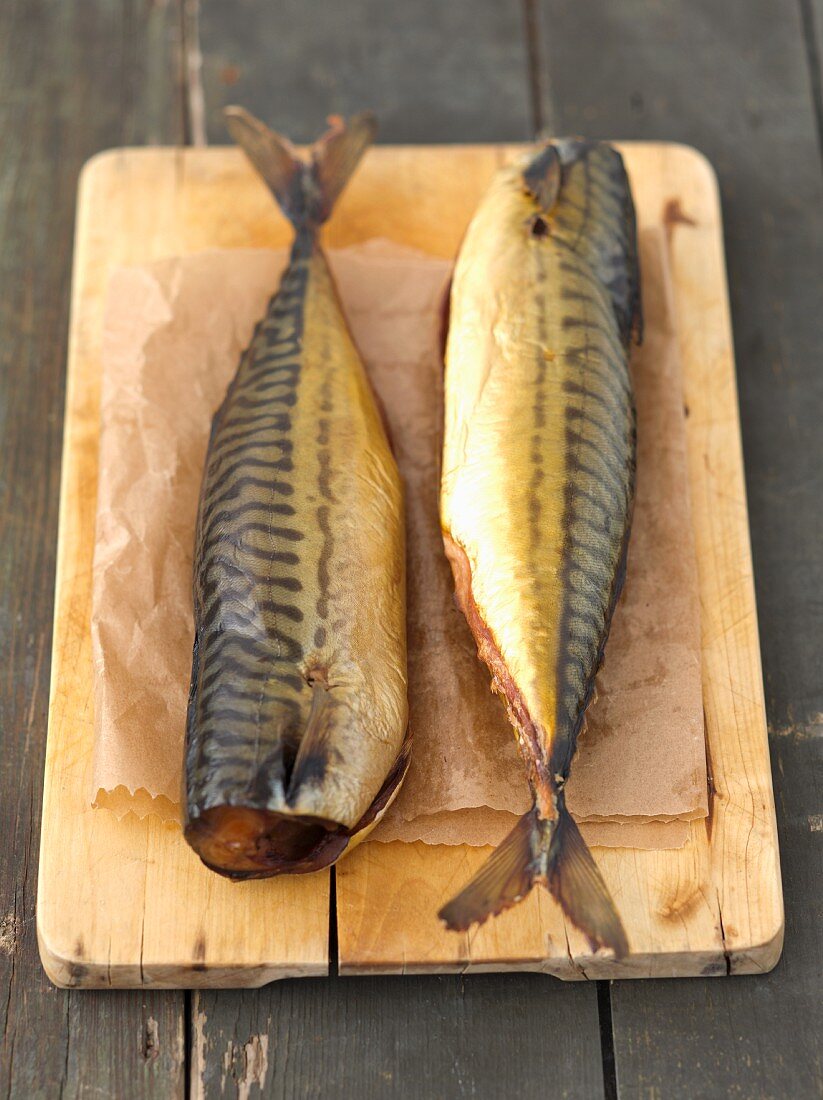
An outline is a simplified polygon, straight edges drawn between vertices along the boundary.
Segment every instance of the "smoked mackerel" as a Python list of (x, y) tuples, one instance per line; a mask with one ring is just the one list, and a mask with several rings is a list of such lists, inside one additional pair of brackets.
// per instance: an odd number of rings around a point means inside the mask
[(497, 173), (467, 232), (455, 270), (451, 295), (445, 390), (446, 421), (441, 496), (442, 527), (460, 604), (514, 728), (532, 792), (534, 805), (468, 886), (440, 912), (449, 927), (461, 931), (516, 903), (538, 882), (544, 883), (594, 947), (607, 946), (620, 956), (628, 951), (627, 937), (604, 882), (565, 805), (565, 787), (624, 578), (635, 480), (635, 415), (629, 364), (630, 341), (640, 334), (640, 296), (634, 206), (622, 158), (610, 145), (573, 138), (548, 142)]
[(194, 654), (187, 724), (184, 801), (186, 838), (208, 866), (235, 879), (314, 871), (331, 863), (374, 825), (398, 789), (408, 765), (404, 509), (401, 481), (369, 380), (351, 336), (318, 235), (336, 199), (375, 134), (374, 117), (362, 113), (347, 124), (336, 118), (306, 158), (242, 109), (227, 110), (228, 127), (293, 224), (295, 235), (288, 266), (214, 419), (202, 483), (194, 566)]

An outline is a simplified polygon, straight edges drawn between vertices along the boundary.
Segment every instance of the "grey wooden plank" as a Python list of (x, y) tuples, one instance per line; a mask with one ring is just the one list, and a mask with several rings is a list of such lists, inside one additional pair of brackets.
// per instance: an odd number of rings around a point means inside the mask
[[(192, 1013), (192, 1091), (194, 1096), (257, 1095), (255, 1084), (268, 1096), (351, 1097), (501, 1095), (595, 1098), (603, 1094), (596, 993), (593, 986), (568, 987), (544, 977), (509, 975), (456, 978), (385, 978), (287, 982), (258, 991), (194, 994)], [(531, 133), (533, 113), (521, 5), (487, 1), (385, 5), (375, 0), (354, 0), (344, 5), (322, 0), (307, 7), (292, 0), (273, 6), (257, 0), (244, 2), (242, 19), (233, 3), (208, 0), (200, 12), (202, 71), (209, 139), (225, 141), (220, 111), (225, 102), (241, 102), (299, 140), (314, 139), (326, 114), (372, 106), (379, 114), (383, 141), (455, 142), (522, 139)], [(202, 89), (194, 78), (195, 101)]]
[(823, 635), (823, 436), (821, 432), (823, 317), (819, 304), (823, 229), (823, 186), (810, 79), (799, 6), (775, 0), (672, 0), (664, 5), (647, 0), (593, 0), (584, 6), (541, 0), (547, 110), (555, 129), (608, 137), (680, 140), (700, 147), (717, 166), (722, 190), (751, 526), (786, 901), (786, 945), (782, 963), (767, 977), (613, 984), (612, 999), (617, 1081), (620, 1097), (817, 1097), (823, 1092), (820, 997), (823, 942), (819, 917), (819, 886), (823, 847), (820, 825), (823, 688), (820, 639)]
[(809, 82), (816, 125), (820, 155), (823, 163), (823, 0), (798, 0), (808, 64)]
[(495, 1100), (504, 1095), (527, 1100), (590, 1100), (603, 1095), (595, 991), (589, 984), (563, 985), (543, 976), (515, 974), (504, 976), (357, 978), (281, 982), (258, 991), (200, 992), (193, 994), (191, 1095), (196, 1100), (256, 1096), (329, 1100), (384, 1100), (388, 1097)]
[[(61, 1100), (81, 1100), (86, 1097), (149, 1098), (164, 1100), (184, 1097), (186, 1072), (184, 993), (115, 991), (93, 992), (74, 990), (66, 992), (67, 1028), (64, 1070), (60, 1085)], [(47, 1087), (45, 1095), (51, 1097), (56, 1093)]]
[[(102, 1095), (137, 1096), (181, 1094), (183, 1087), (182, 1038), (183, 994), (119, 995), (69, 993), (52, 989), (41, 970), (37, 953), (34, 912), (43, 755), (47, 716), (55, 547), (74, 208), (78, 169), (86, 158), (101, 148), (147, 137), (174, 139), (182, 113), (171, 65), (176, 18), (173, 8), (112, 0), (11, 0), (0, 5), (0, 453), (0, 813), (0, 1019), (0, 1091), (4, 1096), (37, 1097)], [(82, 875), (82, 866), (65, 872)]]
[(443, 3), (437, 0), (387, 4), (380, 0), (315, 0), (309, 7), (299, 0), (285, 0), (275, 5), (265, 0), (246, 0), (242, 5), (212, 0), (201, 4), (200, 21), (208, 138), (217, 144), (228, 141), (219, 111), (226, 103), (239, 101), (299, 141), (316, 138), (328, 113), (348, 114), (368, 106), (376, 111), (381, 125), (380, 140), (392, 142), (484, 141), (525, 139), (532, 131), (527, 56), (520, 2), (501, 4), (493, 0)]

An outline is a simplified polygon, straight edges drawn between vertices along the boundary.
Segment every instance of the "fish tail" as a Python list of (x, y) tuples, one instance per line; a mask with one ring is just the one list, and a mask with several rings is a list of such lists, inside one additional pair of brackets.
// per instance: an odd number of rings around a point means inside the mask
[(588, 939), (592, 949), (602, 946), (611, 949), (617, 958), (622, 958), (630, 952), (625, 930), (605, 882), (576, 824), (567, 809), (561, 792), (558, 802), (559, 816), (553, 827), (549, 845), (547, 875), (548, 889), (571, 921)]
[(307, 160), (302, 159), (290, 141), (273, 131), (243, 108), (232, 105), (225, 110), (226, 123), (232, 137), (245, 153), (274, 195), (282, 209), (296, 229), (315, 228), (327, 220), (338, 197), (376, 133), (376, 120), (372, 112), (363, 112), (352, 117), (348, 123), (338, 116), (329, 118), (329, 130), (314, 143)]
[(572, 923), (585, 934), (593, 949), (602, 946), (610, 948), (618, 959), (628, 954), (629, 948), (624, 928), (605, 883), (574, 821), (566, 808), (561, 791), (558, 796), (559, 817), (553, 821), (541, 819), (535, 807), (523, 817), (462, 892), (440, 910), (439, 915), (451, 930), (463, 931), (513, 906), (528, 894), (536, 882), (544, 883)]
[(540, 874), (539, 854), (534, 845), (537, 824), (536, 809), (532, 809), (518, 821), (514, 828), (495, 850), (477, 874), (461, 892), (437, 913), (451, 931), (466, 931), (472, 924), (479, 924), (513, 906), (528, 894)]

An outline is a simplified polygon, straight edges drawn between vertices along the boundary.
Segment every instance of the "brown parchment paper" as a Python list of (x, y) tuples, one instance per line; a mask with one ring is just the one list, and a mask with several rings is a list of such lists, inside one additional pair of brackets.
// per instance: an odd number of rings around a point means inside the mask
[[(386, 817), (370, 838), (383, 842), (412, 842), (419, 840), (429, 844), (482, 846), (499, 844), (511, 830), (519, 816), (504, 810), (493, 810), (489, 806), (446, 811), (433, 814), (422, 814), (407, 822), (396, 814)], [(689, 821), (685, 819), (661, 821), (649, 818), (635, 821), (594, 822), (580, 821), (581, 834), (589, 845), (646, 849), (670, 849), (682, 847), (689, 838)]]
[[(95, 672), (95, 805), (174, 819), (178, 812), (183, 733), (191, 651), (191, 560), (196, 506), (210, 420), (285, 262), (281, 252), (208, 252), (118, 272), (112, 281), (105, 321), (101, 446), (92, 625)], [(481, 844), (497, 842), (529, 802), (509, 723), (489, 687), (464, 620), (453, 604), (451, 573), (442, 551), (437, 514), (437, 478), (442, 414), (441, 307), (451, 265), (380, 241), (330, 255), (348, 317), (387, 414), (407, 493), (409, 537), (409, 603), (410, 703), (415, 742), (413, 762), (402, 793), (374, 838)], [(593, 843), (674, 847), (684, 842), (687, 819), (706, 814), (696, 579), (688, 506), (680, 384), (660, 238), (648, 233), (643, 242), (648, 339), (637, 365), (640, 444), (638, 494), (625, 602), (618, 610), (599, 692), (569, 786), (569, 802)]]

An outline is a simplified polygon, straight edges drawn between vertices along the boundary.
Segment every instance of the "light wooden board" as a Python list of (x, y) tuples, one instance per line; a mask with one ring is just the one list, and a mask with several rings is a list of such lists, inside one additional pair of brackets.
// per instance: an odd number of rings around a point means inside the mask
[[(673, 852), (598, 849), (596, 854), (626, 923), (634, 954), (622, 964), (592, 953), (545, 892), (538, 890), (521, 906), (465, 936), (445, 932), (434, 917), (438, 907), (487, 855), (486, 850), (367, 842), (338, 866), (336, 918), (340, 973), (439, 972), (461, 970), (536, 970), (566, 978), (745, 973), (770, 969), (780, 955), (783, 930), (782, 896), (767, 741), (718, 195), (713, 172), (700, 155), (683, 146), (629, 143), (624, 147), (642, 226), (664, 223), (664, 211), (679, 210), (688, 220), (669, 220), (671, 259), (683, 359), (691, 486), (701, 593), (706, 734), (712, 777), (710, 818), (693, 826), (687, 847)], [(107, 279), (114, 267), (212, 247), (282, 247), (289, 229), (238, 152), (226, 149), (118, 150), (90, 161), (81, 179), (73, 290), (48, 749), (46, 762), (37, 931), (45, 969), (58, 985), (255, 986), (279, 977), (325, 973), (328, 967), (329, 874), (234, 885), (206, 871), (172, 827), (91, 810), (92, 678), (89, 626), (98, 444), (101, 316)], [(446, 258), (454, 255), (472, 212), (494, 169), (513, 150), (509, 147), (381, 147), (370, 152), (328, 227), (327, 242), (338, 247), (381, 235)]]

